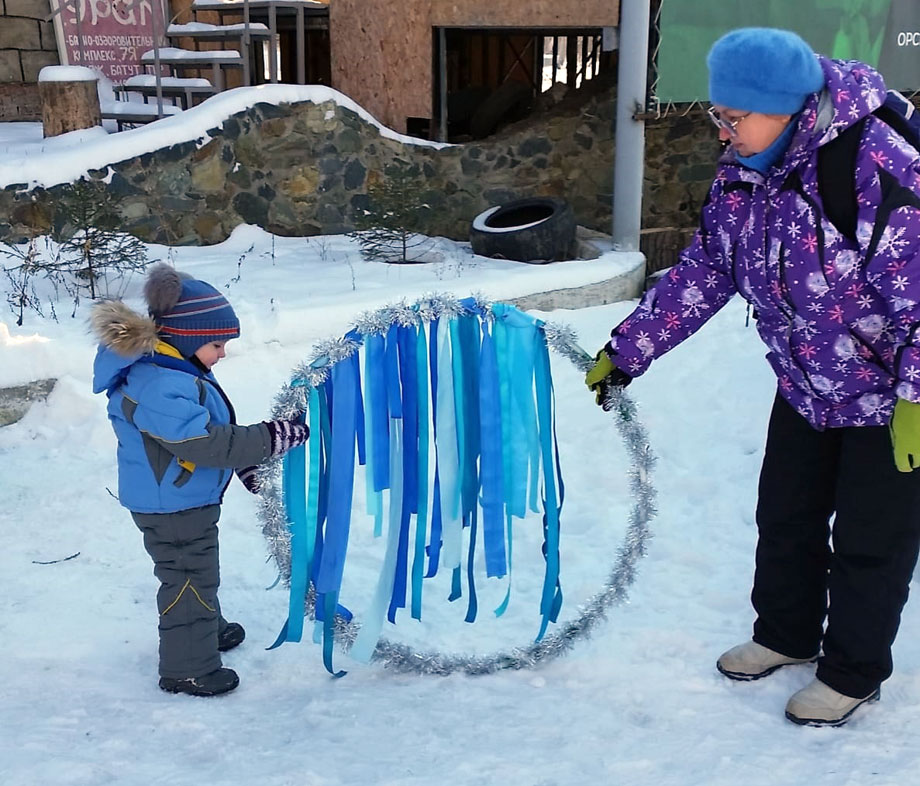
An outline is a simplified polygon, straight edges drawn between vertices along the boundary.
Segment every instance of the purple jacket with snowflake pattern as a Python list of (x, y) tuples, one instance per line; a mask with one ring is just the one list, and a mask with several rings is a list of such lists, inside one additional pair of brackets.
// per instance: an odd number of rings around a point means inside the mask
[(823, 215), (817, 181), (817, 149), (882, 104), (886, 93), (881, 76), (865, 64), (821, 59), (827, 89), (808, 98), (785, 156), (765, 175), (739, 165), (730, 151), (723, 157), (702, 212), (700, 228), (674, 268), (644, 296), (635, 311), (614, 330), (606, 350), (617, 365), (634, 377), (643, 373), (654, 360), (695, 332), (738, 291), (756, 310), (758, 331), (769, 350), (767, 358), (777, 375), (780, 394), (816, 428), (887, 424), (897, 397), (920, 403), (920, 204), (920, 157), (914, 148), (873, 115), (866, 121), (854, 171), (859, 217), (855, 244), (841, 234)]

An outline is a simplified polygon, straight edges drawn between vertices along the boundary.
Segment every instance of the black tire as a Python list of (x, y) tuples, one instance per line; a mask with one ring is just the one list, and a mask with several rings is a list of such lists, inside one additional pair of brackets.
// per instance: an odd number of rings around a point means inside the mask
[(472, 221), (470, 232), (470, 240), (474, 253), (482, 256), (495, 257), (533, 263), (539, 263), (562, 260), (570, 257), (574, 246), (576, 224), (571, 206), (564, 200), (551, 197), (535, 197), (517, 200), (483, 211)]

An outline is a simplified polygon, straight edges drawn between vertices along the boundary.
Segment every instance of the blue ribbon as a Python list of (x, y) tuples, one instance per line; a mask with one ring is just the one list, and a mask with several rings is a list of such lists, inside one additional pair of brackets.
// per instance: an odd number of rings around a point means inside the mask
[(331, 376), (334, 393), (331, 421), (332, 432), (328, 510), (322, 558), (316, 580), (317, 591), (324, 593), (337, 592), (341, 585), (350, 528), (355, 466), (355, 453), (357, 430), (357, 392), (360, 379), (357, 353), (333, 365)]
[(479, 396), (480, 404), (480, 442), (481, 446), (480, 471), (483, 538), (487, 577), (503, 577), (506, 573), (505, 537), (503, 508), (504, 502), (502, 454), (503, 448), (502, 433), (503, 429), (498, 368), (494, 341), (488, 330), (483, 326), (481, 347)]
[(417, 462), (417, 510), (414, 549), (411, 577), (412, 594), (411, 616), (415, 619), (421, 620), (422, 592), (422, 582), (425, 572), (425, 558), (428, 511), (429, 420), (428, 383), (428, 355), (424, 325), (420, 325), (417, 333), (415, 354), (416, 366), (418, 455)]
[(390, 622), (394, 622), (397, 609), (406, 607), (407, 589), (409, 531), (412, 513), (416, 512), (418, 495), (418, 440), (416, 367), (416, 339), (414, 326), (400, 326), (397, 332), (399, 372), (402, 392), (401, 412), (402, 416), (402, 456), (403, 492), (396, 569), (392, 594), (387, 616)]
[(537, 414), (540, 430), (541, 455), (543, 466), (544, 498), (544, 526), (545, 540), (544, 545), (546, 565), (540, 608), (542, 619), (537, 641), (542, 639), (549, 623), (557, 618), (562, 599), (559, 581), (560, 562), (559, 547), (559, 511), (556, 493), (556, 476), (554, 472), (553, 417), (553, 394), (548, 353), (543, 333), (536, 350), (536, 366), (535, 371), (537, 398)]
[(338, 592), (333, 592), (323, 595), (323, 602), (324, 615), (323, 626), (323, 658), (324, 666), (334, 678), (342, 678), (347, 672), (343, 670), (339, 671), (334, 670), (332, 658), (334, 637), (334, 619), (337, 607)]
[(425, 578), (435, 577), (439, 565), (442, 542), (442, 509), (440, 475), (440, 463), (437, 449), (438, 439), (438, 375), (439, 371), (438, 342), (440, 319), (436, 318), (429, 323), (429, 360), (431, 403), (431, 421), (434, 438), (435, 454), (435, 466), (432, 507), (431, 529), (427, 551), (429, 559)]
[(368, 411), (369, 431), (373, 434), (370, 438), (371, 448), (370, 464), (371, 468), (370, 477), (373, 481), (369, 484), (376, 493), (390, 487), (389, 473), (388, 395), (388, 378), (386, 360), (386, 343), (383, 335), (370, 335), (365, 338), (365, 366), (366, 404)]
[(475, 554), (478, 527), (477, 522), (477, 511), (474, 506), (469, 518), (470, 542), (467, 563), (467, 575), (469, 591), (469, 595), (467, 611), (465, 621), (471, 623), (475, 621), (477, 614), (478, 606), (477, 596), (475, 588), (475, 576), (474, 572)]
[(318, 570), (315, 581), (317, 592), (326, 598), (322, 605), (324, 617), (323, 633), (324, 665), (335, 676), (339, 676), (332, 667), (331, 655), (334, 635), (334, 615), (343, 574), (349, 536), (352, 506), (356, 443), (358, 432), (358, 395), (360, 376), (358, 355), (355, 353), (333, 365), (330, 378), (334, 394), (332, 398), (331, 431), (332, 436), (329, 475), (328, 511)]
[[(479, 376), (480, 330), (478, 318), (471, 314), (461, 316), (458, 320), (459, 352), (455, 352), (455, 361), (459, 361), (460, 379), (455, 379), (455, 396), (458, 389), (462, 390), (462, 410), (457, 411), (458, 430), (463, 429), (461, 465), (461, 501), (464, 520), (476, 509), (479, 487), (478, 462), (480, 450)], [(453, 365), (456, 373), (458, 362)]]

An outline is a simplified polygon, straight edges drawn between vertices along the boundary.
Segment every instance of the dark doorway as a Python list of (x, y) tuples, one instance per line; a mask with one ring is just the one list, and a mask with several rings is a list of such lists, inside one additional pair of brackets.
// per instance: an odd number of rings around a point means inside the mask
[(430, 136), (458, 142), (487, 137), (505, 126), (529, 115), (540, 97), (552, 89), (557, 93), (577, 89), (610, 67), (613, 61), (612, 43), (600, 28), (554, 30), (500, 29), (434, 29), (434, 63), (433, 128), (428, 129)]

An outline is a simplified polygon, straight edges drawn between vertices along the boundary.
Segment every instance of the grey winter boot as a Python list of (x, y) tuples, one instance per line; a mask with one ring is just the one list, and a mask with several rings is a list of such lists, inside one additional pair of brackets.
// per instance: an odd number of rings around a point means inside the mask
[(245, 637), (245, 629), (238, 623), (233, 622), (227, 624), (218, 634), (218, 652), (226, 652), (236, 647), (244, 641)]
[(783, 666), (810, 663), (817, 659), (817, 654), (810, 658), (801, 659), (788, 657), (761, 645), (754, 641), (750, 641), (733, 648), (724, 653), (717, 661), (717, 669), (728, 678), (741, 681), (751, 681), (767, 676)]
[(221, 668), (200, 677), (175, 678), (161, 677), (159, 681), (159, 686), (162, 690), (172, 693), (183, 693), (194, 696), (210, 697), (227, 693), (235, 689), (239, 684), (239, 678), (234, 670), (227, 668)]
[(863, 698), (855, 698), (844, 695), (831, 688), (816, 678), (807, 686), (793, 695), (787, 703), (785, 713), (787, 719), (799, 725), (820, 726), (839, 726), (844, 724), (861, 705), (880, 700), (880, 689), (876, 689), (872, 694)]

